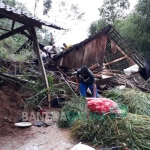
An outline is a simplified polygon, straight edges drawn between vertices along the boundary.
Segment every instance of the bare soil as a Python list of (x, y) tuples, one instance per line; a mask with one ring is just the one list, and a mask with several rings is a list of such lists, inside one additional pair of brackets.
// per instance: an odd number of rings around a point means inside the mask
[(21, 115), (22, 110), (21, 105), (23, 102), (25, 97), (28, 97), (28, 95), (22, 95), (20, 92), (20, 86), (16, 83), (15, 83), (8, 81), (4, 81), (4, 82), (0, 84), (0, 136), (3, 136), (15, 134), (19, 131), (17, 127), (14, 126), (15, 119), (20, 113)]
[[(58, 128), (56, 123), (54, 123), (50, 126), (46, 127), (41, 127), (33, 126), (26, 128), (20, 128), (15, 126), (14, 124), (18, 118), (18, 116), (20, 116), (24, 110), (22, 106), (24, 103), (25, 98), (32, 96), (30, 94), (26, 92), (26, 94), (21, 92), (21, 86), (16, 83), (8, 81), (4, 81), (4, 83), (1, 79), (0, 86), (0, 149), (5, 150), (68, 150), (75, 144), (70, 138), (70, 134), (69, 129), (60, 129)], [(51, 109), (51, 111), (55, 111), (58, 109)]]

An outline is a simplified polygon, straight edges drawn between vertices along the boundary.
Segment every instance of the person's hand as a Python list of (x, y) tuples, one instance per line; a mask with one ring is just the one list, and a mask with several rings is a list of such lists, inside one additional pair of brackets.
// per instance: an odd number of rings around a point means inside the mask
[(77, 85), (76, 90), (77, 93), (79, 91), (79, 87)]

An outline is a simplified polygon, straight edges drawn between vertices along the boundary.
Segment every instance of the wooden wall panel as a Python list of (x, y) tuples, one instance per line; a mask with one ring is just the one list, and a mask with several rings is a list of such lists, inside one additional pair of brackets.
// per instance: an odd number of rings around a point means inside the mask
[(75, 68), (80, 68), (81, 66), (85, 66), (89, 67), (96, 63), (99, 63), (101, 68), (103, 65), (104, 56), (106, 47), (107, 39), (107, 35), (103, 34), (101, 35), (85, 44), (85, 45), (80, 46), (78, 50), (72, 51), (64, 55), (63, 58), (59, 58), (57, 61), (57, 65), (64, 66), (62, 67)]
[(81, 67), (83, 62), (84, 51), (84, 49), (85, 51), (84, 46), (81, 47), (77, 50), (71, 52), (63, 56), (65, 57), (61, 58), (61, 61), (59, 61), (59, 65), (64, 67), (73, 68), (80, 68)]
[(104, 60), (106, 47), (107, 41), (107, 36), (108, 35), (104, 34), (101, 36), (101, 40), (98, 41), (100, 41), (99, 45), (100, 44), (97, 49), (97, 60), (100, 66), (100, 68), (102, 68)]

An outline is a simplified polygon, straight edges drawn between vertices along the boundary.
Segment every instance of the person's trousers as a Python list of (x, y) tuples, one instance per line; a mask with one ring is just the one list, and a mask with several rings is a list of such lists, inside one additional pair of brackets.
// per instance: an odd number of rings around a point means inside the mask
[[(92, 94), (92, 97), (94, 97), (94, 92), (93, 85), (91, 84), (86, 84), (80, 83), (79, 86), (80, 92), (83, 97), (86, 97), (86, 93), (88, 88), (89, 88)], [(97, 86), (96, 89), (96, 97), (100, 97), (98, 95)]]

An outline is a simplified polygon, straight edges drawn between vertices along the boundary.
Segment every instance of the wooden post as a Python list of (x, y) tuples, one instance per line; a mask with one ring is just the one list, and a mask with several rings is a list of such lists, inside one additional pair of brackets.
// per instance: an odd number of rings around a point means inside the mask
[[(41, 69), (43, 81), (44, 81), (44, 85), (46, 89), (49, 89), (49, 85), (47, 78), (45, 69), (43, 61), (41, 57), (40, 50), (38, 43), (36, 34), (34, 26), (30, 31), (30, 29), (28, 30), (34, 42), (34, 47), (37, 54), (39, 64)], [(48, 98), (49, 108), (50, 106), (50, 97), (49, 90), (48, 91)]]
[(13, 20), (12, 24), (11, 31), (14, 29), (15, 21)]

